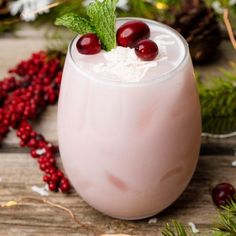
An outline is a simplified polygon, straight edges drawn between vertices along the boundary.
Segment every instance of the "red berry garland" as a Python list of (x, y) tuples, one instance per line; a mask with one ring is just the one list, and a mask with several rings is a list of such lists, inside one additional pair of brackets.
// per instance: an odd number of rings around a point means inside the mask
[(43, 181), (47, 183), (50, 190), (55, 191), (61, 190), (63, 192), (68, 192), (70, 189), (70, 184), (68, 180), (56, 165), (56, 157), (57, 147), (46, 141), (42, 135), (35, 132), (28, 121), (37, 118), (48, 105), (55, 104), (58, 98), (59, 91), (62, 72), (62, 68), (60, 64), (59, 56), (49, 59), (45, 52), (41, 52), (37, 53), (34, 53), (29, 60), (23, 61), (8, 72), (13, 76), (0, 81), (0, 142), (4, 139), (11, 128), (17, 129), (16, 135), (20, 138), (20, 146), (25, 146), (29, 148), (31, 156), (38, 159), (40, 169), (45, 172), (43, 179)]

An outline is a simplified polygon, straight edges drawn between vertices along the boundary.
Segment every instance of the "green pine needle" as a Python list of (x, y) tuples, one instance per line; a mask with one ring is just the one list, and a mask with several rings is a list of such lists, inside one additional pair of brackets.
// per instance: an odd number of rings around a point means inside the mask
[(218, 221), (214, 226), (214, 231), (212, 235), (213, 236), (235, 236), (236, 234), (236, 203), (232, 201), (226, 206), (221, 208), (223, 208), (223, 210), (219, 211), (218, 220)]
[[(212, 233), (208, 235), (211, 236), (236, 236), (236, 202), (231, 201), (229, 204), (221, 209), (218, 214), (218, 218), (217, 223), (215, 223), (212, 227)], [(196, 235), (188, 231), (185, 226), (181, 223), (177, 221), (173, 221), (171, 225), (169, 224), (168, 223), (162, 233), (163, 236), (191, 236)], [(202, 236), (201, 232), (197, 235)]]
[(172, 224), (173, 225), (167, 224), (165, 229), (162, 231), (162, 235), (165, 236), (191, 236), (194, 234), (189, 233), (183, 225), (184, 224), (182, 224), (177, 221), (173, 220)]
[(232, 64), (232, 72), (227, 71), (222, 69), (222, 75), (220, 76), (208, 79), (208, 82), (202, 82), (199, 77), (197, 79), (202, 111), (203, 131), (211, 133), (228, 133), (236, 130), (236, 118), (235, 120), (236, 114), (236, 64)]

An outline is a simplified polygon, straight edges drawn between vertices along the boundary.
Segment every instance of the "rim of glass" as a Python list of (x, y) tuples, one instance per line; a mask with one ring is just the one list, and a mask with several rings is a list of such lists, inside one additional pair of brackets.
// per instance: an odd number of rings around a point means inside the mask
[(72, 46), (78, 35), (75, 36), (71, 41), (69, 45), (69, 55), (73, 65), (75, 68), (77, 70), (82, 74), (92, 80), (93, 80), (105, 83), (120, 85), (124, 85), (135, 86), (147, 84), (155, 82), (161, 82), (172, 78), (172, 75), (179, 71), (185, 63), (188, 57), (189, 51), (188, 43), (186, 41), (181, 34), (180, 34), (174, 29), (162, 23), (144, 18), (136, 17), (119, 17), (115, 20), (117, 21), (128, 20), (140, 20), (151, 24), (155, 24), (170, 31), (178, 37), (182, 43), (184, 47), (184, 54), (182, 59), (176, 67), (166, 73), (159, 76), (157, 76), (149, 80), (141, 80), (137, 82), (126, 81), (122, 81), (106, 80), (102, 78), (94, 77), (85, 72), (81, 70), (75, 61), (72, 55)]

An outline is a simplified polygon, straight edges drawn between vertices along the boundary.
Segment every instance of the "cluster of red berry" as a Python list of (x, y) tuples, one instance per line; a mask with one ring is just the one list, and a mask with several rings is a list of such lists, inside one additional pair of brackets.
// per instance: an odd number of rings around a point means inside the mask
[(56, 165), (55, 156), (56, 158), (57, 147), (46, 141), (43, 136), (34, 131), (32, 127), (28, 121), (37, 118), (45, 109), (49, 105), (55, 104), (58, 98), (62, 73), (62, 69), (59, 58), (56, 57), (49, 59), (44, 51), (38, 53), (34, 53), (31, 58), (18, 64), (15, 68), (10, 70), (9, 72), (11, 76), (0, 81), (0, 142), (4, 139), (12, 127), (17, 130), (17, 135), (20, 139), (20, 146), (27, 146), (30, 150), (31, 156), (38, 159), (40, 169), (47, 174), (42, 178), (48, 185), (50, 190), (55, 191), (60, 190), (63, 192), (68, 192), (70, 188), (70, 184), (68, 180)]
[[(135, 21), (130, 21), (126, 23), (119, 27), (117, 31), (116, 38), (118, 46), (134, 48), (137, 56), (141, 59), (145, 61), (150, 61), (156, 58), (158, 54), (158, 47), (156, 43), (148, 38), (150, 37), (150, 30), (149, 26), (145, 23), (136, 19)], [(76, 45), (78, 50), (82, 54), (90, 55), (92, 54), (96, 54), (100, 52), (102, 48), (101, 42), (96, 35), (92, 33), (88, 33), (80, 37)]]

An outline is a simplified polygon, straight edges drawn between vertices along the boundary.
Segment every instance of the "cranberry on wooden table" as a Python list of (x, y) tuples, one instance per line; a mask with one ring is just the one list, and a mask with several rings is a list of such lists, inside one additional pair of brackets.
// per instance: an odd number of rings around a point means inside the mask
[(9, 70), (10, 76), (0, 81), (0, 102), (2, 105), (0, 108), (0, 144), (12, 128), (16, 129), (16, 134), (20, 141), (20, 146), (29, 148), (29, 152), (33, 158), (37, 158), (39, 167), (45, 174), (42, 180), (47, 183), (50, 190), (57, 191), (68, 192), (70, 189), (70, 185), (69, 180), (65, 177), (63, 173), (56, 164), (56, 157), (57, 147), (49, 142), (40, 134), (33, 130), (33, 126), (28, 122), (38, 117), (47, 106), (55, 103), (58, 97), (62, 73), (62, 69), (60, 65), (59, 56), (51, 59), (48, 58), (47, 54), (43, 52), (34, 53), (30, 59), (19, 63), (15, 68)]
[(60, 186), (60, 190), (63, 192), (67, 193), (70, 189), (70, 184), (68, 180), (69, 179), (63, 178), (61, 181)]
[(154, 59), (155, 59), (158, 54), (158, 47), (156, 43), (154, 41), (146, 39), (139, 42), (138, 43), (135, 47), (135, 52), (137, 56), (141, 59), (145, 61), (150, 61)]
[(235, 189), (231, 184), (227, 183), (220, 183), (213, 188), (212, 193), (212, 197), (214, 202), (217, 207), (218, 205), (218, 207), (227, 205), (227, 204), (230, 200), (234, 200), (236, 191), (235, 190)]
[(79, 53), (87, 55), (91, 55), (99, 53), (101, 50), (101, 43), (97, 36), (96, 35), (92, 33), (88, 33), (80, 37), (76, 44), (77, 49), (79, 52)]
[(146, 39), (150, 37), (150, 30), (149, 26), (145, 23), (141, 21), (136, 20), (134, 21), (130, 21), (120, 26), (117, 32), (116, 36), (118, 45), (124, 47), (129, 47), (134, 48), (138, 41), (139, 41), (143, 39)]
[[(56, 156), (57, 148), (53, 145), (47, 141), (45, 139), (42, 135), (35, 132), (30, 124), (26, 121), (22, 121), (17, 130), (17, 135), (20, 139), (22, 143), (22, 146), (26, 146), (31, 148), (31, 156), (38, 159), (39, 168), (46, 174), (43, 177), (43, 181), (47, 183), (50, 190), (52, 191), (56, 191), (60, 190), (65, 193), (70, 190), (70, 184), (68, 179), (66, 178), (61, 170), (59, 170), (56, 164)], [(29, 146), (32, 139), (34, 142), (34, 147)]]
[(51, 191), (56, 191), (57, 189), (57, 185), (53, 182), (51, 182), (51, 184), (50, 182), (48, 186)]

